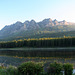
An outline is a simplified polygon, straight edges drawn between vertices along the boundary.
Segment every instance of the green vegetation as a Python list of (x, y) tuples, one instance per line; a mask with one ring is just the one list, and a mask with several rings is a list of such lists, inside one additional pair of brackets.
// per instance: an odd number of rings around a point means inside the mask
[(13, 66), (8, 66), (10, 67), (4, 67), (1, 69), (0, 70), (0, 75), (19, 75), (18, 70), (17, 68)]
[(43, 72), (43, 65), (42, 65), (39, 63), (29, 62), (27, 62), (22, 64), (18, 67), (18, 71), (23, 75), (36, 75), (34, 74), (39, 75), (40, 75), (41, 72)]
[(65, 75), (72, 75), (73, 69), (73, 65), (68, 63), (64, 64), (63, 66), (65, 73)]
[(16, 67), (10, 65), (10, 66), (6, 68), (6, 74), (9, 75), (18, 75), (18, 71)]
[(55, 63), (51, 63), (48, 69), (48, 75), (50, 74), (53, 75), (60, 75), (62, 70), (63, 70), (63, 65), (61, 63), (53, 62)]
[(61, 37), (59, 38), (46, 38), (32, 39), (27, 39), (21, 40), (15, 41), (17, 40), (12, 41), (2, 42), (0, 42), (0, 48), (9, 48), (22, 47), (47, 47), (45, 48), (50, 47), (75, 47), (75, 37), (65, 37), (65, 35), (62, 39)]
[[(47, 69), (47, 72), (45, 72), (44, 68), (43, 68), (43, 65), (44, 63), (41, 63), (41, 62), (39, 63), (39, 62), (26, 62), (21, 64), (21, 65), (19, 65), (18, 67), (10, 66), (9, 67), (2, 67), (2, 68), (0, 68), (0, 75), (63, 75), (63, 72), (64, 72), (65, 75), (72, 75), (73, 74), (72, 71), (73, 71), (73, 67), (72, 64), (62, 64), (62, 63), (60, 64), (60, 63), (57, 63), (58, 62), (50, 63), (50, 65), (49, 68)], [(62, 72), (62, 71), (64, 71)], [(65, 66), (65, 67), (64, 66)]]

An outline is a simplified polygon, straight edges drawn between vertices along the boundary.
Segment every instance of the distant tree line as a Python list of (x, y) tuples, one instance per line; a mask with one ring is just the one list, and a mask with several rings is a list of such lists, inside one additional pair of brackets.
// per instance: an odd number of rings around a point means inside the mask
[(9, 48), (22, 47), (75, 47), (75, 37), (65, 37), (65, 35), (62, 39), (61, 37), (59, 38), (43, 38), (35, 39), (31, 39), (17, 40), (19, 41), (13, 40), (15, 41), (10, 41), (0, 42), (0, 48)]

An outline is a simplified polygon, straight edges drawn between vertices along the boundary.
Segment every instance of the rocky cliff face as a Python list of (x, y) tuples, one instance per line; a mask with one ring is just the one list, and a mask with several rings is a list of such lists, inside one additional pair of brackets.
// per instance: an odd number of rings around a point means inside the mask
[[(65, 29), (67, 31), (70, 29), (71, 30), (75, 30), (75, 23), (68, 22), (64, 21), (66, 20), (60, 21), (55, 20), (57, 19), (53, 20), (50, 18), (46, 19), (42, 20), (44, 21), (37, 22), (33, 20), (29, 21), (25, 21), (24, 23), (18, 21), (15, 23), (11, 25), (6, 26), (1, 30), (0, 31), (0, 37), (3, 36), (7, 36), (5, 35), (9, 36), (15, 34), (15, 35), (19, 33), (24, 32), (38, 31), (36, 30), (40, 31), (38, 30), (43, 30), (44, 32), (44, 28), (47, 32), (48, 31), (52, 30), (50, 31), (54, 30), (57, 31), (58, 30), (63, 31)], [(73, 24), (74, 27), (72, 27)], [(67, 28), (68, 26), (69, 28), (69, 29)], [(47, 31), (47, 29), (48, 29), (48, 30)], [(20, 35), (21, 34), (19, 34), (19, 35)]]

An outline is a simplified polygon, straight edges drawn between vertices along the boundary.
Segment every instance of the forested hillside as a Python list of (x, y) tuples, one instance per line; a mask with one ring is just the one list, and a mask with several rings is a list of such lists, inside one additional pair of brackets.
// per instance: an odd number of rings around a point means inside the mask
[[(27, 32), (27, 34), (25, 35), (24, 32), (21, 32), (18, 36), (16, 36), (18, 34), (14, 35), (14, 37), (13, 36), (9, 36), (9, 37), (1, 38), (0, 41), (12, 41), (12, 40), (19, 40), (21, 39), (24, 40), (24, 39), (28, 39), (28, 38), (58, 38), (58, 37), (64, 37), (64, 36), (69, 37), (70, 36), (70, 37), (74, 37), (75, 36), (75, 31), (68, 31), (68, 32), (50, 32), (50, 31), (39, 31), (36, 34), (35, 31), (32, 31), (32, 32)], [(33, 33), (32, 33), (33, 32)]]

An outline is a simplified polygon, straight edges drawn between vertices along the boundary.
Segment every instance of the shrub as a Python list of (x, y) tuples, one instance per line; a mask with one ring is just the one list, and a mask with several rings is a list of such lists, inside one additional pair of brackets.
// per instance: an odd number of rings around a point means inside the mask
[(73, 65), (71, 64), (67, 63), (63, 65), (65, 75), (72, 75), (73, 71)]
[(0, 66), (0, 69), (4, 69), (6, 67)]
[(43, 63), (42, 62), (40, 63), (36, 63), (35, 66), (35, 74), (39, 75), (42, 71), (43, 73)]
[(38, 75), (41, 71), (42, 73), (43, 68), (42, 65), (38, 64), (40, 63), (30, 62), (25, 62), (27, 63), (22, 63), (18, 68), (19, 72), (23, 75), (36, 75), (34, 74)]
[(48, 69), (48, 75), (60, 75), (63, 68), (62, 64), (61, 63), (53, 62), (55, 63), (51, 63)]
[(10, 65), (6, 70), (7, 74), (10, 75), (18, 75), (18, 71), (16, 67), (15, 69), (15, 67)]

